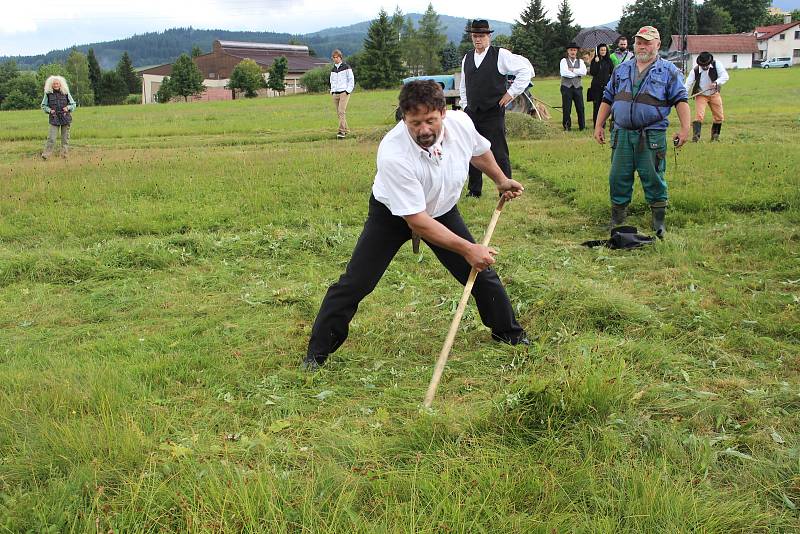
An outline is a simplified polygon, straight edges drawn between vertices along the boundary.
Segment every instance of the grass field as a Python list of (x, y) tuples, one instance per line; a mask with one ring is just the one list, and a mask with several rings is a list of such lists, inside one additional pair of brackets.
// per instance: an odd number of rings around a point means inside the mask
[[(472, 306), (466, 313), (432, 412), (421, 410), (421, 401), (461, 291), (426, 248), (418, 255), (404, 247), (373, 294), (361, 306), (346, 343), (317, 375), (298, 371), (315, 313), (327, 287), (342, 272), (365, 218), (378, 139), (392, 124), (396, 91), (353, 94), (348, 116), (355, 135), (337, 143), (335, 115), (327, 95), (219, 103), (78, 109), (70, 160), (37, 158), (46, 136), (46, 117), (41, 112), (3, 112), (0, 140), (0, 532), (742, 532), (798, 532), (800, 516), (800, 69), (733, 71), (724, 94), (727, 118), (720, 143), (689, 144), (667, 160), (671, 200), (667, 239), (648, 249), (625, 252), (582, 248), (580, 242), (603, 236), (607, 216), (609, 148), (596, 145), (586, 132), (561, 133), (557, 113), (542, 139), (511, 139), (515, 177), (525, 182), (527, 195), (506, 207), (492, 241), (499, 253), (497, 269), (534, 344), (527, 350), (494, 344)], [(459, 205), (469, 225), (480, 237), (495, 205), (490, 195)], [(544, 80), (536, 84), (536, 96), (555, 105), (559, 81)], [(632, 222), (646, 228), (649, 215), (637, 184)]]

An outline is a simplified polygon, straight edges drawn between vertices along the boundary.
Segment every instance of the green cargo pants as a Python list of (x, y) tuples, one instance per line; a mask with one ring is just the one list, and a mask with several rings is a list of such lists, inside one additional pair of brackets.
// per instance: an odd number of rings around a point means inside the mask
[(634, 183), (634, 171), (638, 171), (643, 187), (645, 197), (648, 204), (655, 207), (666, 206), (668, 198), (665, 178), (666, 162), (666, 130), (646, 130), (641, 135), (639, 131), (616, 128), (611, 133), (611, 143), (612, 151), (611, 168), (609, 177), (611, 203), (625, 206), (631, 202)]

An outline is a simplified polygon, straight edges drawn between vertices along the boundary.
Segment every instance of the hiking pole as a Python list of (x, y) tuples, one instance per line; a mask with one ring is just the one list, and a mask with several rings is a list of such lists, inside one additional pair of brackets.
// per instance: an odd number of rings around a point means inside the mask
[[(432, 404), (437, 388), (443, 372), (459, 326), (471, 293), (472, 288), (475, 282), (478, 271), (473, 267), (471, 270), (448, 333), (436, 363), (432, 378), (425, 396), (423, 406), (428, 409)], [(495, 209), (481, 244), (484, 246), (488, 246), (498, 220), (505, 203), (505, 199), (502, 195)]]

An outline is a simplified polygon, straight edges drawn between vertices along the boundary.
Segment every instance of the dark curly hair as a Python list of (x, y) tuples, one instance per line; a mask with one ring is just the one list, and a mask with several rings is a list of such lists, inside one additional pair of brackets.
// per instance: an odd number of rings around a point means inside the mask
[(399, 109), (402, 114), (415, 110), (419, 107), (425, 108), (429, 111), (444, 111), (446, 102), (442, 88), (435, 80), (414, 80), (404, 85), (399, 96)]

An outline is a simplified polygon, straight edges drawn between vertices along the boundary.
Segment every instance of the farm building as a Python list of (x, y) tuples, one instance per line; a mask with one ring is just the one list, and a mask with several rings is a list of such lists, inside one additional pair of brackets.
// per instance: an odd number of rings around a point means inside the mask
[[(216, 40), (210, 53), (195, 57), (193, 60), (203, 74), (204, 79), (203, 83), (207, 90), (195, 100), (229, 100), (236, 97), (233, 91), (225, 89), (234, 67), (244, 59), (251, 59), (260, 65), (265, 74), (278, 56), (286, 56), (288, 63), (288, 71), (286, 77), (286, 92), (292, 94), (306, 91), (299, 83), (299, 78), (309, 70), (328, 64), (327, 60), (310, 56), (308, 46), (229, 41)], [(164, 78), (171, 75), (173, 64), (165, 64), (142, 70), (142, 103), (155, 103), (155, 96)], [(268, 96), (275, 96), (271, 90), (264, 89), (259, 93)]]
[[(710, 52), (715, 58), (723, 63), (726, 69), (751, 68), (754, 57), (758, 50), (755, 36), (744, 34), (723, 34), (719, 35), (687, 35), (687, 50), (690, 55), (690, 65), (696, 65), (697, 56), (704, 51)], [(680, 36), (673, 35), (670, 51), (680, 51)]]
[(779, 57), (791, 57), (793, 65), (800, 63), (800, 21), (791, 22), (790, 15), (784, 24), (760, 27), (755, 28), (754, 34), (757, 39), (758, 45), (758, 51), (753, 59), (764, 60)]

